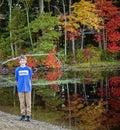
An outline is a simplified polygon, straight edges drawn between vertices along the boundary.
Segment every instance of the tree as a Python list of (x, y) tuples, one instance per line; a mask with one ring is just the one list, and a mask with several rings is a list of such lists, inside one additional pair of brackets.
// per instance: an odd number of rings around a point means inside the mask
[(72, 5), (73, 11), (71, 17), (75, 22), (80, 24), (81, 31), (82, 35), (81, 33), (82, 38), (81, 45), (81, 49), (85, 48), (84, 47), (84, 32), (87, 28), (88, 31), (88, 29), (93, 30), (97, 30), (97, 31), (101, 29), (100, 22), (101, 24), (102, 20), (100, 16), (99, 18), (99, 12), (100, 11), (96, 10), (95, 4), (94, 4), (89, 1), (82, 0), (79, 2), (77, 2)]
[(12, 0), (8, 0), (9, 10), (9, 24), (10, 36), (10, 40), (11, 52), (11, 56), (14, 57), (14, 50), (12, 38), (12, 27), (11, 29), (12, 21), (11, 23), (12, 15)]
[(44, 0), (39, 0), (39, 7), (40, 13), (43, 13), (44, 11)]
[(42, 52), (47, 53), (52, 50), (52, 49), (56, 47), (55, 43), (56, 43), (60, 36), (61, 35), (60, 32), (57, 32), (59, 31), (54, 28), (58, 25), (58, 18), (54, 16), (51, 16), (51, 13), (40, 13), (36, 19), (35, 19), (30, 23), (30, 27), (32, 31), (34, 40), (34, 48), (35, 46), (34, 52)]
[(101, 18), (102, 17), (103, 20), (102, 25), (104, 28), (94, 37), (98, 38), (96, 39), (98, 43), (99, 41), (102, 42), (103, 46), (103, 48), (105, 51), (108, 47), (108, 50), (113, 51), (113, 48), (111, 47), (114, 47), (116, 51), (116, 46), (118, 49), (117, 48), (118, 52), (120, 48), (119, 49), (120, 35), (119, 29), (120, 27), (120, 12), (118, 7), (117, 9), (117, 7), (113, 5), (112, 1), (108, 1), (104, 0), (105, 1), (97, 0), (96, 1), (96, 7), (99, 11), (100, 10), (101, 13), (99, 14)]
[(16, 6), (18, 5), (14, 6), (12, 12), (13, 16), (11, 20), (12, 26), (11, 24), (12, 34), (13, 35), (12, 40), (14, 44), (14, 49), (16, 57), (20, 52), (18, 51), (20, 50), (24, 47), (22, 47), (24, 43), (24, 46), (26, 46), (26, 42), (28, 41), (25, 42), (26, 37), (27, 33), (27, 31), (25, 31), (26, 23), (26, 19), (24, 11), (21, 9), (22, 8), (18, 6), (20, 5)]
[(32, 4), (33, 0), (19, 0), (19, 2), (21, 2), (24, 6), (26, 12), (27, 20), (28, 28), (30, 40), (30, 42), (33, 50), (33, 43), (32, 36), (30, 28), (30, 24), (29, 15), (29, 10)]
[[(81, 35), (81, 49), (85, 48), (84, 47), (84, 40), (85, 30), (100, 30), (101, 28), (100, 24), (102, 20), (99, 16), (98, 17), (99, 12), (100, 11), (96, 10), (95, 5), (89, 1), (82, 0), (79, 2), (75, 2), (72, 6), (72, 11), (70, 15), (66, 16), (64, 14), (63, 18), (65, 19), (62, 20), (60, 20), (65, 22), (65, 25), (62, 21), (61, 25), (68, 36), (69, 34), (71, 39), (68, 39), (72, 41), (72, 48), (74, 56), (75, 54), (75, 40), (77, 36)], [(66, 35), (66, 41), (68, 37)]]
[(45, 64), (47, 68), (55, 68), (53, 69), (57, 68), (58, 68), (58, 69), (62, 67), (62, 63), (59, 61), (58, 60), (56, 56), (55, 58), (56, 49), (55, 51), (55, 47), (51, 52), (50, 51), (44, 61), (44, 65)]

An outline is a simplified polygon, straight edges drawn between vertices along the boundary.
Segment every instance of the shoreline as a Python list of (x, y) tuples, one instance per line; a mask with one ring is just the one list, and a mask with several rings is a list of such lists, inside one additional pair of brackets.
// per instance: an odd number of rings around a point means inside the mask
[(24, 121), (19, 121), (19, 118), (21, 117), (14, 115), (10, 114), (2, 111), (0, 111), (0, 130), (68, 130), (67, 128), (63, 128), (60, 126), (53, 125), (45, 122), (39, 122), (41, 121), (31, 119), (31, 120), (30, 122)]

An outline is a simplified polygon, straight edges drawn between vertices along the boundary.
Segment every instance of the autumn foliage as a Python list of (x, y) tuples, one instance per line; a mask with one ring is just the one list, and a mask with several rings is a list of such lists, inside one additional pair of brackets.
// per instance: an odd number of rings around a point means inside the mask
[(47, 68), (55, 68), (53, 69), (57, 68), (61, 68), (62, 66), (62, 64), (55, 55), (56, 53), (56, 49), (55, 48), (50, 52), (49, 52), (47, 56), (44, 61), (43, 61)]
[(31, 67), (32, 68), (33, 68), (37, 65), (37, 61), (33, 58), (31, 57), (33, 56), (27, 56), (27, 65)]
[[(61, 70), (57, 69), (52, 70), (54, 71), (48, 71), (46, 76), (46, 80), (51, 81), (55, 81), (59, 79), (62, 75), (62, 74)], [(52, 87), (56, 92), (58, 89), (58, 85), (56, 84), (51, 84), (49, 85), (51, 89)]]
[(99, 96), (104, 97), (102, 98), (107, 99), (106, 102), (106, 106), (108, 109), (107, 108), (103, 115), (104, 116), (104, 120), (103, 125), (107, 127), (109, 124), (109, 128), (115, 127), (118, 126), (118, 125), (120, 121), (120, 112), (119, 114), (120, 106), (120, 98), (119, 100), (120, 94), (120, 77), (118, 76), (114, 76), (116, 77), (111, 77), (109, 80), (109, 85), (105, 85), (105, 88), (103, 88), (99, 89)]
[(116, 7), (112, 2), (113, 1), (102, 0), (104, 1), (98, 0), (96, 0), (95, 4), (97, 9), (100, 11), (99, 16), (103, 18), (101, 25), (102, 27), (103, 25), (104, 29), (102, 29), (99, 33), (95, 35), (96, 42), (97, 42), (101, 41), (102, 43), (107, 45), (108, 51), (113, 52), (111, 53), (116, 53), (120, 51), (120, 44), (119, 46), (120, 40), (120, 30), (119, 32), (120, 24), (120, 13), (119, 8)]

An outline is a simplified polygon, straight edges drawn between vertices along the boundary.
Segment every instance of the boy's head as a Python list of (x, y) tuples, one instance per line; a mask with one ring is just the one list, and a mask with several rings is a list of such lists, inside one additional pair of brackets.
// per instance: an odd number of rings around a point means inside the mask
[(27, 59), (25, 55), (21, 55), (19, 58), (19, 62), (21, 66), (25, 66), (27, 62)]
[(21, 55), (19, 58), (19, 60), (23, 59), (27, 61), (27, 57), (25, 55)]

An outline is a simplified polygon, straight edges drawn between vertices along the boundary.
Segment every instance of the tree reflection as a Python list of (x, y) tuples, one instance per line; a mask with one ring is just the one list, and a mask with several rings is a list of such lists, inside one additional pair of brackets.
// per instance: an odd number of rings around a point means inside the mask
[[(102, 114), (104, 111), (103, 106), (102, 108), (102, 103), (101, 101), (97, 102), (93, 102), (92, 104), (86, 104), (86, 101), (82, 98), (75, 94), (74, 93), (71, 97), (71, 100), (65, 108), (64, 106), (63, 110), (65, 111), (65, 119), (67, 120), (71, 120), (69, 119), (73, 120), (70, 122), (72, 122), (72, 126), (77, 125), (77, 128), (78, 126), (80, 130), (95, 130), (101, 128)], [(70, 111), (72, 112), (69, 112)]]
[[(55, 69), (51, 71), (48, 71), (46, 76), (46, 80), (51, 81), (55, 81), (59, 79), (62, 75), (62, 74), (61, 70), (57, 69)], [(50, 88), (54, 88), (57, 92), (58, 90), (58, 85), (56, 84), (50, 84), (50, 86), (49, 84)]]
[[(109, 125), (109, 128), (116, 127), (119, 125), (120, 121), (120, 77), (118, 76), (114, 76), (116, 77), (112, 77), (109, 79), (109, 83), (107, 84), (102, 88), (98, 90), (99, 97), (100, 96), (102, 95), (103, 98), (105, 103), (104, 108), (107, 110), (104, 113), (104, 122), (101, 123), (104, 125), (107, 129)], [(107, 90), (107, 94), (106, 92)]]
[[(102, 78), (100, 81), (96, 86), (94, 94), (94, 98), (90, 93), (94, 91), (90, 89), (91, 87), (90, 85), (94, 86), (96, 84), (92, 84), (84, 81), (81, 86), (82, 93), (68, 93), (71, 94), (67, 97), (69, 97), (67, 100), (66, 105), (63, 109), (64, 112), (65, 110), (65, 119), (72, 123), (72, 126), (76, 126), (84, 130), (109, 130), (114, 127), (116, 127), (119, 125), (120, 121), (120, 77), (111, 77), (110, 79), (106, 78), (103, 80)], [(95, 95), (96, 93), (98, 96)]]
[[(36, 94), (41, 96), (42, 97), (41, 101), (42, 100), (41, 102), (44, 104), (44, 108), (51, 109), (49, 110), (56, 109), (57, 109), (59, 105), (60, 105), (64, 102), (63, 101), (61, 98), (61, 94), (59, 93), (58, 92), (58, 85), (56, 84), (48, 84), (50, 85), (41, 88), (37, 88), (36, 90)], [(62, 73), (59, 69), (55, 69), (51, 71), (48, 71), (46, 75), (46, 80), (51, 81), (55, 81), (59, 79), (62, 75)]]

